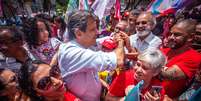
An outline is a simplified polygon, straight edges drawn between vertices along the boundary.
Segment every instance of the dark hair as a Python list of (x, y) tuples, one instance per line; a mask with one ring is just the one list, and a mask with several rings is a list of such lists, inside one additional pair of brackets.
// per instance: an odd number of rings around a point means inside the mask
[(33, 47), (36, 48), (34, 47), (38, 46), (38, 40), (39, 42), (38, 37), (39, 31), (38, 29), (37, 22), (41, 21), (39, 22), (44, 22), (45, 26), (46, 26), (47, 30), (49, 33), (49, 37), (51, 37), (51, 32), (50, 27), (47, 22), (47, 21), (44, 20), (39, 18), (31, 18), (26, 22), (24, 24), (24, 30), (26, 42), (27, 42), (30, 49)]
[(137, 16), (141, 15), (140, 14), (140, 10), (136, 9), (132, 9), (134, 10), (130, 11), (130, 15)]
[(35, 91), (31, 77), (32, 73), (34, 73), (37, 69), (37, 65), (33, 65), (36, 64), (46, 64), (43, 62), (38, 60), (32, 61), (33, 60), (29, 60), (25, 62), (25, 65), (24, 63), (20, 70), (21, 71), (19, 75), (19, 83), (21, 88), (23, 92), (31, 98), (31, 100), (36, 101), (41, 101), (45, 99), (42, 97), (37, 96), (37, 92)]
[(42, 14), (38, 14), (34, 17), (48, 21), (51, 21), (52, 23), (52, 19), (48, 14), (40, 13)]
[(69, 14), (67, 24), (68, 32), (69, 36), (69, 40), (72, 40), (76, 38), (75, 33), (74, 33), (76, 28), (77, 28), (82, 31), (85, 32), (87, 27), (87, 23), (89, 18), (93, 18), (95, 21), (95, 16), (92, 12), (80, 10), (76, 10), (74, 11), (73, 11)]
[(54, 20), (59, 23), (61, 24), (60, 32), (61, 31), (63, 34), (65, 32), (67, 24), (66, 26), (66, 24), (64, 20), (61, 16), (57, 16)]
[(174, 26), (182, 26), (183, 30), (190, 35), (193, 35), (191, 34), (195, 33), (197, 22), (196, 20), (190, 19), (185, 19), (183, 20), (182, 20), (176, 23)]
[(5, 27), (1, 27), (0, 30), (0, 43), (4, 43), (4, 40), (1, 40), (5, 37), (1, 35), (4, 34), (1, 32), (6, 31), (11, 34), (11, 40), (16, 41), (20, 40), (23, 41), (24, 39), (24, 33), (16, 27), (15, 27), (3, 26)]

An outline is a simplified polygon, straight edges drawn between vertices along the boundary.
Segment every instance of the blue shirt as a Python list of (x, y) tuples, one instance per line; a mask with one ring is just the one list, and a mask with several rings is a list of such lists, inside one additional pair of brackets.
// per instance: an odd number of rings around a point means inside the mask
[(98, 101), (100, 100), (101, 90), (101, 84), (99, 80), (98, 73), (98, 71), (111, 70), (115, 69), (117, 62), (117, 58), (115, 53), (114, 52), (110, 52), (106, 53), (101, 51), (94, 51), (91, 49), (87, 48), (87, 49), (82, 46), (75, 41), (69, 41), (71, 42), (61, 44), (59, 48), (58, 55), (58, 61), (59, 65), (64, 81), (66, 84), (67, 88), (83, 101)]

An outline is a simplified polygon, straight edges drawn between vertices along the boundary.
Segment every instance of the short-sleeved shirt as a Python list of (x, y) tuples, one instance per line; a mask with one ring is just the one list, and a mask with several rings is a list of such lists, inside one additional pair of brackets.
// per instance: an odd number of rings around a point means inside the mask
[[(129, 70), (121, 72), (119, 75), (118, 74), (112, 83), (109, 89), (109, 93), (114, 96), (120, 97), (124, 97), (126, 95), (125, 92), (126, 88), (130, 85), (136, 85), (138, 82), (134, 79), (134, 75), (135, 71), (133, 70)], [(141, 90), (143, 91), (140, 93), (144, 94), (151, 89), (151, 86), (159, 86), (161, 85), (160, 81), (156, 79), (152, 79), (150, 85), (146, 88)]]
[(62, 76), (67, 87), (70, 91), (82, 100), (87, 101), (98, 101), (100, 100), (101, 90), (101, 84), (98, 75), (98, 71), (111, 70), (115, 69), (117, 62), (117, 58), (115, 53), (113, 52), (107, 52), (107, 53), (100, 51), (93, 51), (92, 49), (86, 48), (85, 48), (78, 43), (74, 40), (72, 40), (67, 43), (61, 44), (59, 48), (58, 55), (58, 61)]
[(48, 40), (49, 41), (36, 48), (32, 47), (32, 49), (29, 49), (30, 53), (34, 56), (35, 59), (40, 60), (44, 62), (49, 64), (51, 62), (52, 58), (56, 52), (56, 50), (59, 46), (61, 43), (58, 39), (54, 38), (51, 38)]
[[(189, 83), (192, 79), (194, 75), (198, 69), (200, 65), (201, 61), (201, 54), (196, 51), (192, 49), (189, 50), (174, 57), (170, 60), (168, 62), (166, 65), (169, 69), (170, 68), (174, 65), (177, 65), (184, 73), (187, 77), (187, 79), (177, 80), (173, 80), (165, 81), (164, 80), (162, 84), (164, 88), (167, 95), (172, 98), (178, 97), (186, 88), (189, 84)], [(164, 48), (166, 49), (162, 49), (163, 52), (166, 56), (167, 54), (170, 50), (170, 48)]]
[(142, 41), (140, 40), (137, 34), (131, 35), (130, 38), (130, 43), (132, 47), (136, 48), (139, 52), (143, 52), (145, 50), (149, 48), (159, 48), (162, 42), (160, 38), (156, 36), (152, 33), (151, 33)]

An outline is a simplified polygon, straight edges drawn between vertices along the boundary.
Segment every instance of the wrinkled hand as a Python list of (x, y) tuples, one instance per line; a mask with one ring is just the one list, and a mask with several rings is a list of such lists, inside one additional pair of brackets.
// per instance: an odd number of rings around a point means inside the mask
[(160, 94), (159, 95), (156, 91), (152, 92), (154, 93), (153, 96), (150, 92), (146, 92), (144, 95), (144, 100), (147, 101), (160, 101), (161, 98), (159, 97), (161, 97)]

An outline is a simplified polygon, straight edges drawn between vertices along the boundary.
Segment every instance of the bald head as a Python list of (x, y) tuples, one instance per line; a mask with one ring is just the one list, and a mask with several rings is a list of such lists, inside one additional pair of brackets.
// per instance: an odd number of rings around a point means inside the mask
[(190, 35), (194, 33), (195, 33), (196, 26), (197, 22), (195, 20), (189, 19), (185, 19), (187, 20), (183, 20), (175, 24), (173, 27), (173, 28), (177, 27), (175, 28), (182, 30)]
[(154, 24), (152, 25), (156, 25), (156, 18), (150, 13), (152, 12), (144, 12), (140, 13), (140, 14), (137, 19), (137, 20), (142, 19), (146, 19), (152, 23)]
[(129, 25), (127, 21), (123, 20), (122, 20), (120, 21), (119, 21), (115, 27), (115, 31), (117, 29), (124, 32), (127, 32), (128, 30)]

